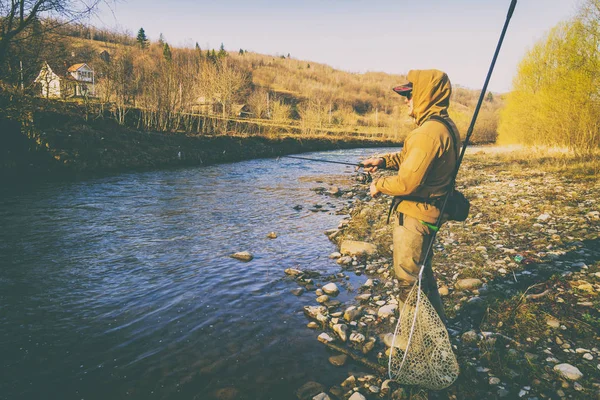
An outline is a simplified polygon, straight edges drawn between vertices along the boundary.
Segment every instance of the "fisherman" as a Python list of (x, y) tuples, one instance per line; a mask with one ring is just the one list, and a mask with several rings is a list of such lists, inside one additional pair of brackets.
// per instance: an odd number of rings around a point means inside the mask
[[(366, 171), (373, 172), (379, 169), (391, 169), (398, 170), (397, 175), (375, 179), (370, 186), (370, 195), (377, 198), (381, 193), (395, 197), (391, 209), (393, 228), (393, 261), (395, 275), (404, 287), (411, 286), (417, 279), (435, 229), (441, 207), (440, 200), (450, 189), (458, 156), (459, 134), (455, 124), (448, 115), (448, 110), (451, 92), (451, 83), (446, 73), (436, 70), (410, 70), (407, 77), (408, 82), (392, 89), (404, 98), (410, 115), (418, 126), (408, 135), (400, 152), (372, 158), (363, 161)], [(445, 323), (445, 315), (431, 266), (431, 254), (424, 269), (422, 288), (441, 318)]]

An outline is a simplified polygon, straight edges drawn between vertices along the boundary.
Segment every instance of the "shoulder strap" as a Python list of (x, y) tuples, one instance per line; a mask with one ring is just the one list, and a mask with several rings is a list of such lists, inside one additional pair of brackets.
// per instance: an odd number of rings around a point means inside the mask
[(439, 122), (443, 124), (447, 129), (452, 137), (453, 142), (454, 146), (456, 159), (458, 160), (459, 154), (459, 150), (458, 139), (455, 134), (454, 130), (448, 121), (442, 117), (438, 115), (433, 115), (428, 118), (428, 120), (434, 120)]

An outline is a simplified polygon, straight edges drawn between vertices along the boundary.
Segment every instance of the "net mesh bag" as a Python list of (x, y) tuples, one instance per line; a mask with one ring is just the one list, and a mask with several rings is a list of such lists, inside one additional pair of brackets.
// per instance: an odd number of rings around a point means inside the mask
[(389, 377), (401, 384), (414, 385), (433, 390), (441, 390), (451, 385), (459, 375), (459, 366), (451, 346), (448, 333), (444, 324), (428, 299), (421, 289), (421, 273), (418, 280), (412, 288), (401, 310), (398, 322), (393, 337), (389, 360)]

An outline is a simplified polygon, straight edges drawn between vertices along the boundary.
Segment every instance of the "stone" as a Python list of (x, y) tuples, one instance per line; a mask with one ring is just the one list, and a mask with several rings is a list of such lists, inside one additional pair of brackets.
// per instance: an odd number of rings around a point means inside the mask
[(438, 288), (438, 289), (440, 296), (442, 296), (443, 297), (448, 295), (449, 293), (449, 288), (446, 286), (444, 285)]
[(407, 344), (407, 339), (397, 335), (394, 341), (394, 334), (392, 333), (388, 333), (383, 336), (383, 341), (385, 345), (389, 348), (393, 346), (402, 350), (406, 350)]
[(272, 239), (276, 239), (278, 236), (275, 232), (271, 232), (267, 234), (267, 238)]
[(330, 260), (331, 259), (337, 259), (341, 257), (342, 256), (340, 252), (334, 252), (329, 255)]
[(356, 300), (362, 302), (368, 301), (371, 298), (372, 294), (370, 293), (364, 293), (360, 295), (355, 297)]
[(360, 310), (353, 306), (352, 306), (345, 310), (344, 315), (344, 319), (348, 322), (350, 322), (356, 319), (360, 316), (361, 312)]
[(320, 327), (320, 325), (313, 321), (312, 321), (307, 324), (308, 329), (309, 328), (312, 329), (316, 329)]
[(331, 399), (326, 393), (322, 392), (312, 398), (312, 400), (331, 400)]
[(585, 353), (583, 356), (583, 358), (589, 361), (592, 361), (594, 358), (592, 354), (590, 353)]
[(317, 320), (319, 315), (323, 315), (327, 312), (327, 308), (324, 306), (304, 306), (304, 312), (310, 317)]
[(316, 298), (316, 301), (321, 304), (327, 302), (329, 300), (329, 296), (325, 295), (321, 295)]
[(247, 262), (251, 261), (253, 259), (253, 255), (250, 252), (244, 251), (240, 252), (237, 252), (231, 255), (232, 258), (237, 259), (242, 261)]
[(344, 324), (335, 324), (333, 327), (334, 332), (339, 336), (342, 341), (346, 342), (347, 340), (347, 334), (348, 326)]
[(461, 338), (464, 343), (476, 343), (478, 340), (478, 335), (473, 329), (462, 334)]
[(326, 344), (327, 343), (333, 342), (334, 340), (331, 336), (324, 332), (320, 334), (317, 339), (321, 342)]
[(329, 295), (337, 295), (339, 292), (339, 290), (336, 284), (332, 282), (327, 284), (322, 287), (323, 292)]
[(383, 306), (378, 310), (377, 314), (379, 318), (385, 319), (395, 315), (395, 313), (398, 309), (398, 305), (396, 304), (389, 304), (384, 306)]
[(355, 392), (350, 396), (348, 400), (366, 400), (366, 397), (359, 392)]
[(583, 374), (578, 368), (567, 363), (561, 363), (553, 367), (554, 371), (564, 378), (570, 380), (575, 381), (583, 377)]
[(347, 265), (352, 263), (353, 261), (352, 257), (350, 256), (345, 256), (338, 258), (338, 260), (336, 262), (341, 265)]
[(389, 393), (390, 389), (390, 385), (392, 381), (389, 379), (388, 379), (384, 381), (383, 382), (381, 385), (380, 392), (382, 396), (386, 396)]
[(552, 328), (556, 328), (555, 329), (560, 327), (560, 321), (553, 317), (548, 316), (547, 318), (546, 316), (546, 324)]
[(348, 357), (346, 354), (339, 354), (341, 355), (337, 355), (329, 357), (328, 361), (333, 365), (336, 366), (342, 366), (346, 364)]
[(288, 268), (284, 270), (284, 273), (291, 276), (298, 276), (303, 274), (303, 271), (296, 269), (292, 268)]
[(345, 380), (341, 384), (342, 387), (348, 389), (355, 387), (356, 383), (356, 379), (355, 376), (351, 375)]
[(377, 253), (377, 247), (370, 243), (358, 241), (348, 240), (344, 240), (341, 244), (340, 249), (340, 253), (353, 256), (366, 254), (370, 256)]
[(291, 293), (297, 296), (300, 296), (302, 293), (303, 295), (304, 289), (302, 288), (296, 288), (291, 290)]
[(550, 215), (545, 213), (540, 215), (537, 218), (537, 220), (541, 221), (545, 221), (549, 219), (550, 217)]
[(315, 396), (325, 391), (325, 387), (321, 384), (313, 381), (309, 381), (296, 390), (296, 394), (299, 400), (311, 400)]
[(463, 279), (459, 280), (455, 285), (455, 288), (459, 290), (470, 290), (475, 289), (480, 287), (483, 283), (480, 279), (472, 278), (466, 278), (468, 279)]
[(359, 344), (363, 343), (366, 339), (364, 335), (360, 333), (356, 332), (352, 332), (349, 339), (351, 342)]
[(495, 377), (490, 377), (489, 382), (490, 385), (496, 385), (500, 384), (501, 380), (499, 378)]
[(372, 337), (370, 337), (363, 346), (362, 349), (363, 354), (366, 354), (370, 352), (374, 348), (376, 341), (376, 339)]

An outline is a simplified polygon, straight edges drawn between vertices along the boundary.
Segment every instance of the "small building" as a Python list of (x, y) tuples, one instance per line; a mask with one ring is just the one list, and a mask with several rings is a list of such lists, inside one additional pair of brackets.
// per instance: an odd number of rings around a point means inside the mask
[(95, 97), (95, 78), (93, 69), (84, 63), (75, 64), (69, 67), (50, 66), (46, 61), (34, 82), (38, 85), (40, 96), (48, 98), (89, 97)]

